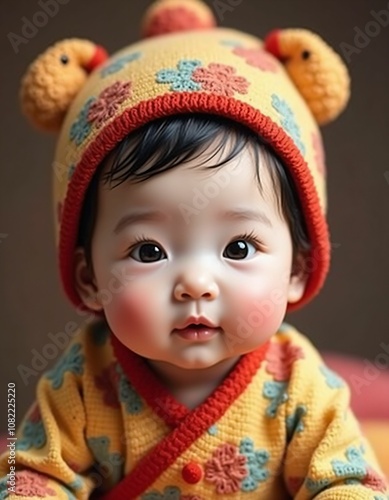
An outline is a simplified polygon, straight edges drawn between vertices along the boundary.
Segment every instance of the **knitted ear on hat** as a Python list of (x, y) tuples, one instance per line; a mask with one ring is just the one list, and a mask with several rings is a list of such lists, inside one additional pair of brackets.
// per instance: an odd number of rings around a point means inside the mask
[(173, 32), (192, 30), (208, 29), (216, 26), (216, 21), (212, 11), (206, 4), (199, 0), (158, 0), (149, 7), (144, 16), (141, 29), (143, 37), (151, 37)]
[(109, 57), (105, 49), (87, 40), (73, 38), (61, 41), (49, 48), (30, 65), (22, 80), (20, 96), (22, 111), (34, 125), (45, 131), (55, 132), (60, 129), (65, 115), (70, 104), (85, 82), (89, 73)]
[(323, 125), (335, 119), (346, 107), (350, 94), (350, 80), (347, 68), (337, 53), (316, 34), (304, 29), (273, 30), (265, 39), (265, 48), (283, 62), (290, 77), (305, 100), (319, 125)]

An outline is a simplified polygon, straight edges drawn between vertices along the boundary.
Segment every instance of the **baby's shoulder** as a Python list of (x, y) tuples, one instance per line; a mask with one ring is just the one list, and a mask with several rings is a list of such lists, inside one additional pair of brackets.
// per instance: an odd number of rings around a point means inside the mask
[(293, 326), (287, 323), (283, 323), (276, 333), (271, 339), (269, 349), (274, 355), (278, 354), (282, 360), (290, 366), (292, 372), (304, 372), (311, 373), (315, 372), (317, 368), (324, 366), (324, 361), (320, 353), (308, 337), (299, 331)]
[(294, 327), (286, 323), (283, 323), (276, 334), (272, 338), (269, 347), (267, 357), (271, 359), (274, 366), (282, 366), (283, 372), (288, 374), (288, 382), (290, 389), (303, 386), (307, 389), (315, 387), (319, 387), (324, 390), (329, 388), (334, 389), (346, 387), (345, 381), (334, 372), (327, 367), (320, 353), (307, 336), (300, 332)]
[(66, 346), (56, 364), (61, 368), (63, 368), (68, 365), (73, 365), (77, 364), (78, 368), (77, 373), (82, 374), (88, 366), (93, 367), (104, 366), (113, 360), (113, 351), (110, 339), (110, 329), (104, 320), (100, 319), (96, 319), (85, 323), (74, 328)]

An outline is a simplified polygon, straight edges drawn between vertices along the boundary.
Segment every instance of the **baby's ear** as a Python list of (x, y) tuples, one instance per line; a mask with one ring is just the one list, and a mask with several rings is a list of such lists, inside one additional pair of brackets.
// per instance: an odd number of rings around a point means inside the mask
[(44, 131), (55, 132), (59, 130), (69, 106), (84, 84), (90, 72), (109, 57), (105, 49), (87, 40), (73, 38), (61, 41), (49, 48), (34, 61), (29, 66), (22, 80), (20, 92), (21, 107), (23, 112), (34, 125)]
[(289, 280), (288, 299), (288, 303), (296, 303), (303, 297), (307, 283), (309, 275), (306, 268), (306, 264), (304, 256), (301, 254), (299, 254), (295, 257), (291, 272)]
[(103, 307), (100, 301), (98, 291), (93, 272), (87, 261), (84, 248), (80, 247), (75, 249), (74, 258), (74, 273), (75, 287), (84, 304), (87, 308), (96, 312), (102, 311)]
[(265, 49), (274, 55), (284, 63), (287, 72), (307, 104), (319, 125), (323, 125), (336, 119), (346, 106), (350, 96), (350, 79), (347, 67), (338, 54), (322, 39), (316, 34), (304, 29), (273, 30), (265, 39)]

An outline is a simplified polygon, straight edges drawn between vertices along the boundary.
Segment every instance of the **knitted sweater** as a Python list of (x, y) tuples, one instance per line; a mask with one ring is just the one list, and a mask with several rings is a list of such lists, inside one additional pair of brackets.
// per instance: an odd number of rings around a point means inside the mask
[[(162, 384), (143, 358), (129, 351), (116, 339), (102, 322), (95, 322), (80, 330), (54, 368), (46, 373), (38, 383), (37, 401), (18, 430), (16, 445), (16, 485), (8, 484), (9, 498), (80, 498), (88, 498), (93, 490), (107, 499), (177, 500), (240, 499), (280, 499), (354, 500), (359, 499), (386, 500), (388, 491), (369, 444), (364, 440), (356, 420), (349, 408), (349, 390), (344, 381), (324, 365), (318, 353), (304, 336), (286, 324), (263, 346), (241, 358), (221, 384), (203, 403), (191, 410), (176, 400)], [(10, 473), (9, 452), (1, 459), (0, 499), (7, 498), (6, 474)]]

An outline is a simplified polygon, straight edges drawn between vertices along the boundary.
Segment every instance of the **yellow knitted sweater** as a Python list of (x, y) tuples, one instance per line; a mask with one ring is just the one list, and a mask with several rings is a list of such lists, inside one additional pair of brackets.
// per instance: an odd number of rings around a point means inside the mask
[(82, 328), (73, 339), (57, 365), (42, 377), (37, 387), (37, 401), (18, 430), (16, 444), (16, 472), (10, 476), (9, 452), (3, 455), (1, 461), (0, 498), (42, 498), (85, 499), (93, 493), (105, 498), (156, 500), (260, 499), (375, 500), (387, 500), (388, 491), (372, 450), (361, 434), (358, 424), (349, 407), (349, 390), (344, 381), (326, 367), (309, 341), (286, 323), (262, 348), (243, 356), (222, 383), (202, 404), (190, 410), (174, 398), (149, 368), (145, 360), (124, 348), (101, 320)]

